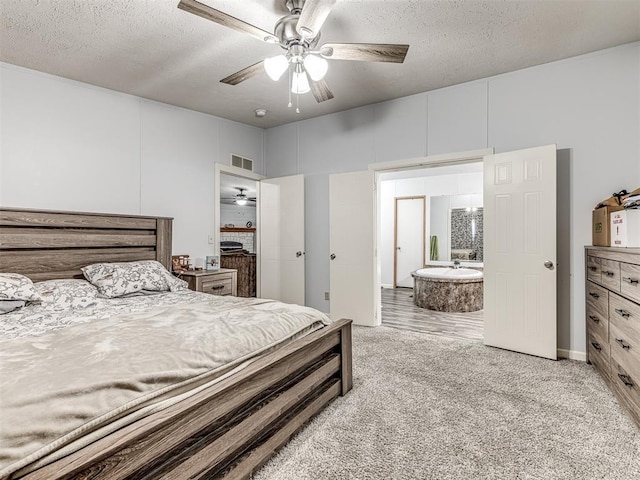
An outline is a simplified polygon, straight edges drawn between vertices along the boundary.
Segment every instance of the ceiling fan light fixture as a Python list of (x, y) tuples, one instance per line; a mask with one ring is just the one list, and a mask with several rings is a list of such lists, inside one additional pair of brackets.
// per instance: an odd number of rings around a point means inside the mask
[(247, 204), (248, 200), (245, 198), (237, 198), (235, 201), (236, 204), (240, 206), (244, 206)]
[(293, 72), (292, 83), (291, 88), (291, 92), (297, 95), (308, 93), (310, 91), (310, 87), (306, 73), (304, 70)]
[(328, 70), (328, 63), (325, 59), (315, 55), (309, 54), (304, 58), (304, 67), (311, 79), (315, 81), (319, 81), (323, 79), (326, 74)]
[(281, 54), (274, 57), (271, 57), (264, 60), (264, 68), (269, 77), (274, 81), (278, 81), (287, 70), (289, 65), (288, 60), (286, 56)]

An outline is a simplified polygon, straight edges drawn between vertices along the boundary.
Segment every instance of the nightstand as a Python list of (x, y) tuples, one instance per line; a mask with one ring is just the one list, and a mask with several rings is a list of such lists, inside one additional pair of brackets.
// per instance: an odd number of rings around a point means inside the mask
[(192, 290), (200, 292), (223, 296), (230, 295), (237, 296), (237, 270), (221, 268), (216, 271), (199, 270), (197, 271), (186, 271), (181, 273), (179, 277), (188, 282), (188, 287)]

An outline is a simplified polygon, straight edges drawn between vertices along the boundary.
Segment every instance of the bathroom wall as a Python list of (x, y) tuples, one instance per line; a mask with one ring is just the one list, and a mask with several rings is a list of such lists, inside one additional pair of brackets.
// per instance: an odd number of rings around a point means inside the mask
[[(429, 236), (435, 234), (439, 236), (439, 251), (442, 258), (448, 258), (448, 223), (447, 216), (450, 208), (455, 208), (459, 206), (482, 206), (483, 172), (467, 170), (482, 170), (481, 164), (453, 167), (445, 167), (447, 172), (457, 169), (465, 173), (438, 175), (439, 168), (426, 169), (411, 173), (406, 173), (412, 178), (396, 178), (399, 174), (382, 174), (380, 178), (380, 237), (379, 252), (381, 264), (381, 284), (387, 288), (393, 285), (395, 202), (396, 197), (425, 195), (427, 199), (427, 216), (425, 237), (427, 241), (425, 258), (429, 259)], [(446, 214), (433, 219), (430, 214), (433, 208), (432, 199), (444, 199), (440, 203), (446, 202)], [(437, 229), (436, 233), (432, 232), (433, 227)]]

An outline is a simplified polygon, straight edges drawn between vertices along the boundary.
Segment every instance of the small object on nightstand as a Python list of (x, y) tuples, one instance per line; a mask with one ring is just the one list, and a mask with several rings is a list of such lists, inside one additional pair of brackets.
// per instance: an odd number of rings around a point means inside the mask
[(206, 270), (209, 271), (218, 271), (220, 268), (220, 258), (217, 254), (213, 256), (207, 256), (206, 259)]
[(180, 273), (188, 269), (189, 265), (189, 255), (172, 255), (172, 271), (175, 273)]

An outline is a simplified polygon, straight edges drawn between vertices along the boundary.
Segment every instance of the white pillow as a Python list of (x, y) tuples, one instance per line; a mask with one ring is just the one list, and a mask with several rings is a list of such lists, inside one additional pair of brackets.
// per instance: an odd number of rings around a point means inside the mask
[(94, 305), (97, 301), (98, 297), (98, 289), (85, 280), (79, 279), (60, 279), (34, 283), (35, 288), (42, 298), (42, 307), (48, 310), (56, 310), (54, 311), (84, 308)]
[(162, 264), (156, 261), (146, 261), (119, 263), (106, 263), (92, 264), (82, 269), (85, 278), (98, 289), (99, 293), (109, 298), (113, 298), (144, 291), (176, 291), (186, 289), (186, 282), (173, 277)]
[(6, 300), (32, 302), (42, 301), (41, 297), (35, 289), (32, 281), (27, 277), (23, 275), (14, 273), (0, 273), (0, 300)]

